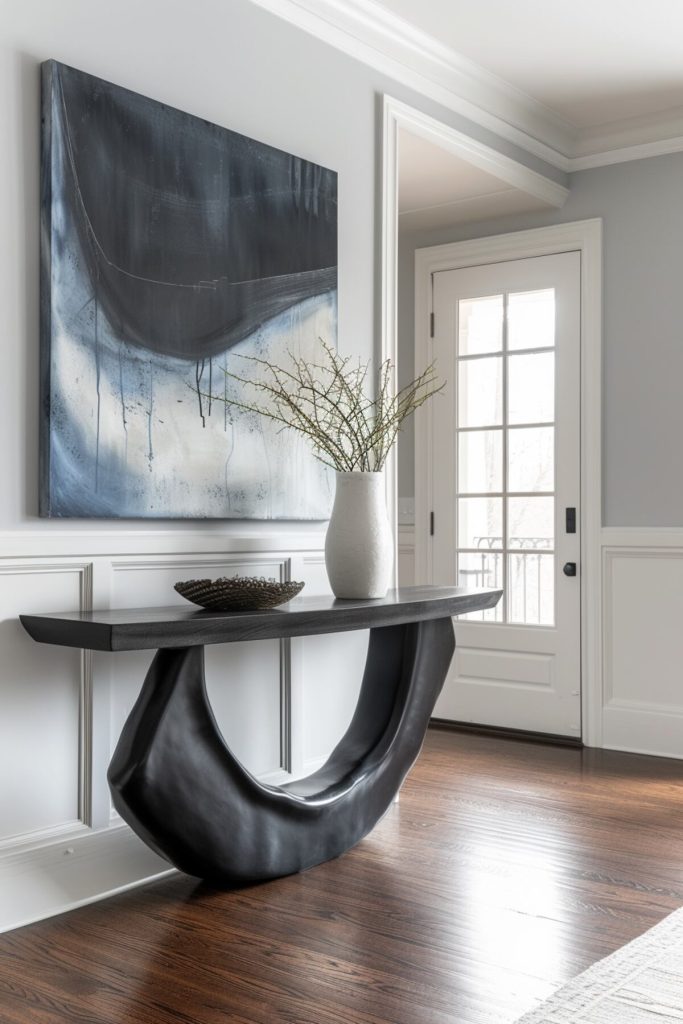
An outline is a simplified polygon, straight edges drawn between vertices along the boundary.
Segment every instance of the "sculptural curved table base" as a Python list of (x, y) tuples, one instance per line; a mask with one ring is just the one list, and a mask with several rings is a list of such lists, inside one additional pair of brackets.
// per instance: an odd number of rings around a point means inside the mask
[[(444, 682), (455, 646), (451, 615), (496, 604), (500, 591), (413, 587), (390, 595), (382, 601), (334, 602), (329, 599), (296, 599), (283, 611), (222, 615), (169, 609), (54, 616), (21, 616), (26, 629), (39, 641), (110, 650), (159, 646), (137, 701), (124, 726), (107, 775), (117, 811), (147, 844), (178, 868), (223, 887), (288, 875), (342, 854), (369, 833), (388, 808), (420, 750), (432, 710)], [(262, 784), (241, 765), (224, 742), (208, 702), (204, 679), (204, 643), (332, 632), (371, 626), (367, 660), (357, 707), (349, 728), (322, 768), (309, 777), (278, 787)]]

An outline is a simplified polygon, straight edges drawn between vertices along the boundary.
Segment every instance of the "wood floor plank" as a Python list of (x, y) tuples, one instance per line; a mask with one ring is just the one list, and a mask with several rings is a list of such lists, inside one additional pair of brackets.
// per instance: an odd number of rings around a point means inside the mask
[(4, 1024), (169, 1024), (481, 1024), (507, 1024), (574, 975), (638, 935), (683, 904), (683, 762), (632, 755), (551, 746), (433, 729), (400, 798), (373, 833), (346, 855), (303, 874), (230, 893), (217, 892), (190, 878), (178, 876), (0, 937), (0, 1021)]

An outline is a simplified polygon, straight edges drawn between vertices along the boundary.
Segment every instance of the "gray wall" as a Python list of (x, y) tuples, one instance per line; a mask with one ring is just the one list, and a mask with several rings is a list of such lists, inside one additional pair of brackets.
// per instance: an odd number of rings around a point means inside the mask
[[(683, 154), (674, 154), (579, 172), (570, 177), (570, 195), (562, 211), (521, 215), (467, 225), (463, 229), (411, 234), (400, 241), (399, 360), (402, 375), (413, 358), (414, 289), (409, 285), (413, 274), (415, 248), (598, 216), (604, 221), (604, 291), (603, 522), (605, 526), (683, 527), (683, 460), (680, 454), (683, 436), (683, 331), (682, 320), (683, 278)], [(399, 444), (399, 494), (410, 495), (414, 492), (411, 438), (407, 435)]]

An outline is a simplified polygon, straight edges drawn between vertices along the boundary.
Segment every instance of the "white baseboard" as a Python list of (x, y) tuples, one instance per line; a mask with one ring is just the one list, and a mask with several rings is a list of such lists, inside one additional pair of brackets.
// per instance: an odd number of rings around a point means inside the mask
[(678, 759), (683, 759), (683, 714), (660, 708), (652, 709), (634, 702), (630, 708), (624, 701), (617, 704), (605, 706), (603, 713), (603, 746), (608, 749), (640, 754)]
[(4, 857), (0, 861), (0, 932), (11, 930), (91, 903), (174, 873), (175, 869), (145, 846), (124, 824), (79, 838), (73, 842), (60, 842)]

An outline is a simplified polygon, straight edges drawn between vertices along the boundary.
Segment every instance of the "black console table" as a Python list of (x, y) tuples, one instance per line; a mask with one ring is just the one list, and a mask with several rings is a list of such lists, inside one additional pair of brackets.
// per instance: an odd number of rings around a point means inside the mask
[[(224, 887), (291, 874), (339, 855), (363, 838), (386, 812), (418, 754), (455, 648), (452, 616), (493, 607), (502, 595), (500, 590), (418, 587), (390, 592), (384, 600), (336, 600), (325, 596), (299, 597), (275, 610), (234, 613), (203, 612), (181, 607), (20, 616), (25, 629), (38, 642), (105, 651), (157, 649), (139, 697), (124, 726), (107, 774), (114, 802), (119, 813), (148, 845), (183, 871)], [(370, 628), (369, 649), (357, 708), (346, 733), (323, 766), (307, 778), (278, 787), (261, 784), (234, 758), (221, 736), (206, 696), (204, 677), (204, 644), (292, 637)]]

